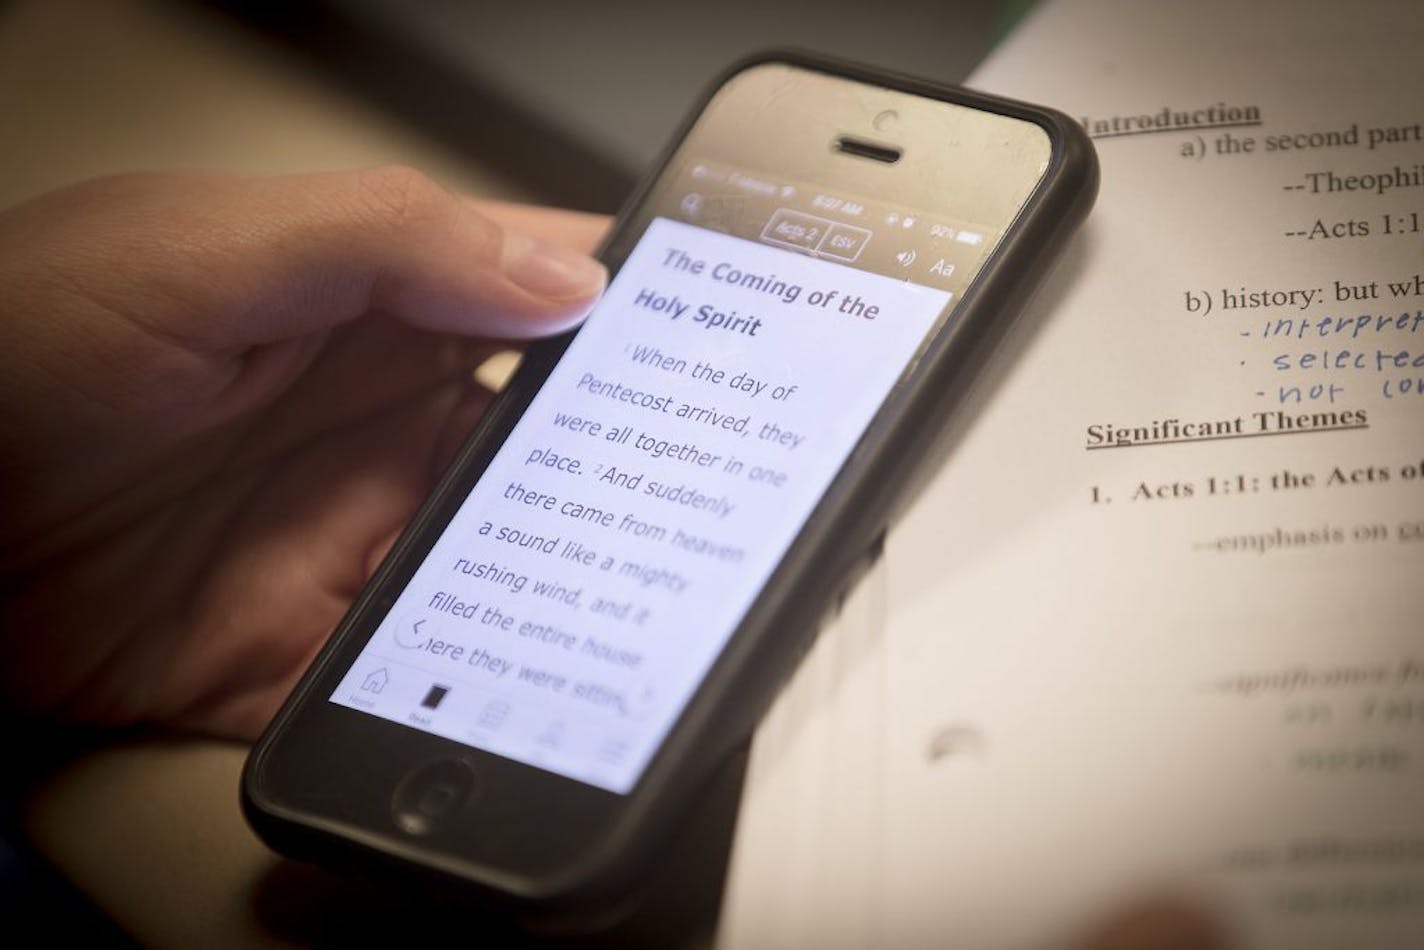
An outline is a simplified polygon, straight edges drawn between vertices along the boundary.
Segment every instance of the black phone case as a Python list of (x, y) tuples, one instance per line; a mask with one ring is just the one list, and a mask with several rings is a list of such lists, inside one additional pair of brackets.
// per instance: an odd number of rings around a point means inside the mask
[(1027, 120), (1045, 129), (1053, 143), (1051, 163), (1038, 187), (958, 305), (953, 323), (931, 343), (911, 375), (892, 392), (646, 770), (610, 833), (587, 859), (536, 880), (508, 881), (436, 855), (418, 841), (370, 834), (327, 815), (293, 812), (264, 786), (264, 764), (308, 703), (323, 702), (312, 686), (367, 612), (427, 531), (443, 524), (463, 496), (468, 468), (492, 433), (499, 432), (539, 386), (568, 339), (536, 345), (469, 441), (251, 753), (242, 778), (242, 805), (248, 820), (264, 840), (280, 852), (335, 867), (420, 881), (539, 920), (575, 919), (596, 915), (626, 895), (673, 825), (726, 755), (745, 741), (811, 642), (828, 609), (876, 552), (889, 522), (943, 453), (951, 427), (980, 371), (1095, 199), (1099, 168), (1090, 141), (1075, 122), (1055, 111), (802, 52), (773, 50), (737, 62), (711, 84), (619, 215), (603, 248), (613, 245), (716, 90), (740, 70), (775, 61)]

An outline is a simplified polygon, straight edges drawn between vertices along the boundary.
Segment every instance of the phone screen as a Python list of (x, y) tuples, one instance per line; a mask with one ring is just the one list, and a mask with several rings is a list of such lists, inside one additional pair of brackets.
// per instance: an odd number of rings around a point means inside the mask
[(682, 162), (606, 293), (334, 692), (329, 701), (618, 793), (629, 792), (885, 399), (992, 249), (1008, 223), (927, 219), (912, 210), (701, 159)]

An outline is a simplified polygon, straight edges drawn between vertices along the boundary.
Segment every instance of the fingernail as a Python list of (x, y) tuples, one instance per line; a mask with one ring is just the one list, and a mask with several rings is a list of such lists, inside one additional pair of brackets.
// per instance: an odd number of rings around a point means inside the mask
[(593, 296), (601, 290), (606, 280), (606, 272), (602, 265), (586, 255), (562, 246), (518, 232), (506, 232), (501, 263), (502, 272), (513, 282), (531, 294), (557, 300), (565, 300)]

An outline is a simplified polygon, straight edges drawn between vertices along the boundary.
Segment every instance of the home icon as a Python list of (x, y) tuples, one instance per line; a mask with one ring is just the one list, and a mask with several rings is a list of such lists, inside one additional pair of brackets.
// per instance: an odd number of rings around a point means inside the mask
[(378, 694), (382, 692), (387, 684), (389, 679), (388, 671), (384, 667), (376, 670), (366, 676), (360, 688), (363, 691)]

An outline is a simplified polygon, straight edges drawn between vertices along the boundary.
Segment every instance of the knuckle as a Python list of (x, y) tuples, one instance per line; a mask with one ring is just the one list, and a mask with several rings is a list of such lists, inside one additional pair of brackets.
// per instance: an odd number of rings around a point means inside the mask
[(459, 198), (419, 170), (405, 165), (385, 165), (357, 172), (356, 179), (360, 199), (383, 227), (395, 229), (412, 242), (424, 245), (434, 242), (459, 243), (471, 260), (490, 260), (497, 256), (503, 241), (503, 231), (494, 221), (472, 210)]
[(454, 203), (449, 193), (425, 174), (411, 167), (399, 165), (388, 165), (360, 171), (355, 176), (360, 199), (381, 220), (403, 229), (417, 229), (439, 225), (453, 218)]

